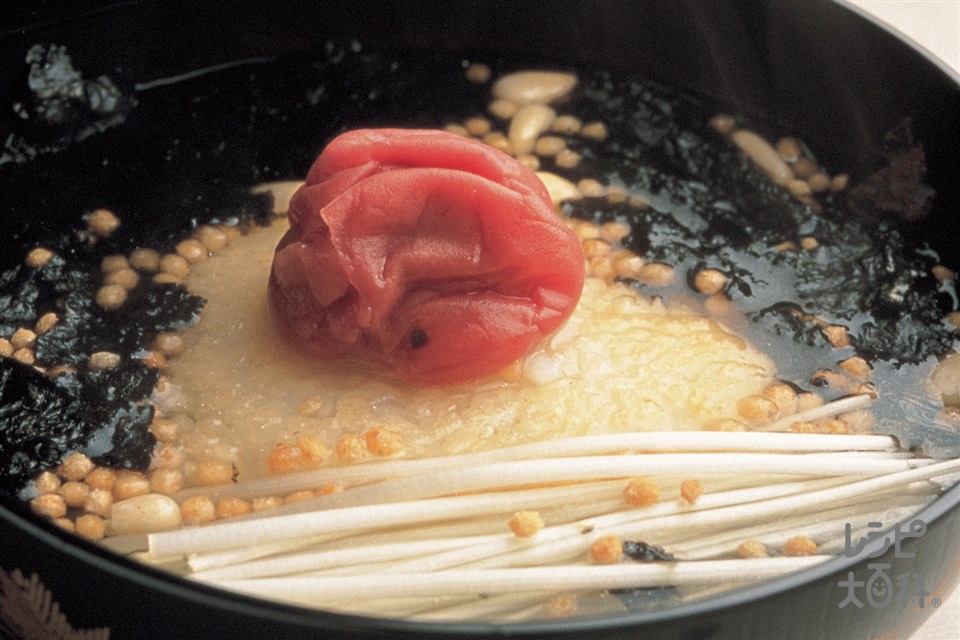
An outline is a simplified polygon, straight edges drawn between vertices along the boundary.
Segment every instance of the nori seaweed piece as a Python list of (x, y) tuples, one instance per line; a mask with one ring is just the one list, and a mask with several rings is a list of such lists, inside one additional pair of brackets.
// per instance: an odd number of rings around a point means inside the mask
[[(627, 609), (631, 611), (644, 611), (670, 604), (676, 604), (682, 599), (681, 592), (675, 587), (654, 587), (652, 588), (631, 588), (611, 590), (611, 593), (619, 598)], [(624, 540), (622, 544), (624, 555), (635, 561), (642, 562), (655, 562), (659, 561), (676, 562), (677, 558), (673, 555), (665, 551), (662, 547), (639, 541)]]
[(149, 466), (151, 453), (157, 441), (148, 429), (154, 413), (153, 406), (143, 401), (153, 391), (159, 374), (137, 361), (118, 368), (67, 374), (51, 378), (31, 367), (8, 358), (0, 358), (0, 490), (16, 494), (41, 472), (56, 467), (70, 452), (83, 451), (98, 463), (116, 467), (143, 470)]
[(79, 398), (33, 368), (8, 358), (0, 358), (0, 489), (14, 494), (40, 472), (58, 465), (65, 455), (82, 447), (91, 438), (92, 428), (85, 418)]
[[(143, 470), (147, 469), (150, 463), (153, 450), (157, 441), (149, 429), (154, 413), (153, 407), (148, 404), (131, 404), (127, 406), (101, 415), (100, 432), (96, 441), (91, 441), (87, 452), (96, 463), (110, 467)], [(109, 447), (103, 454), (97, 454), (92, 445), (101, 444), (109, 435)]]
[(51, 331), (40, 336), (37, 341), (36, 356), (41, 363), (80, 366), (88, 360), (90, 354), (99, 351), (109, 351), (132, 358), (145, 347), (153, 336), (162, 332), (182, 329), (194, 324), (205, 302), (179, 285), (153, 283), (146, 279), (130, 292), (127, 303), (118, 310), (106, 311), (93, 302), (101, 275), (98, 269), (87, 265), (99, 262), (88, 255), (82, 264), (67, 269), (59, 256), (49, 265), (40, 269), (32, 269), (22, 265), (0, 275), (0, 335), (10, 335), (19, 327), (33, 325), (41, 314), (52, 310), (58, 314), (58, 322)]
[(897, 229), (885, 223), (866, 229), (849, 220), (842, 224), (822, 219), (819, 234), (825, 239), (817, 249), (785, 255), (781, 260), (794, 274), (797, 303), (777, 303), (749, 314), (753, 320), (781, 334), (793, 333), (795, 340), (810, 346), (824, 343), (824, 338), (813, 324), (801, 318), (805, 315), (815, 315), (832, 323), (848, 326), (852, 345), (858, 354), (867, 359), (889, 361), (895, 366), (919, 363), (930, 357), (944, 353), (954, 344), (955, 335), (942, 319), (954, 306), (954, 299), (930, 273), (936, 259), (908, 247)]
[(816, 325), (804, 319), (807, 315), (798, 304), (787, 302), (780, 302), (749, 315), (753, 321), (765, 327), (776, 335), (787, 336), (792, 336), (796, 342), (812, 347), (816, 345), (826, 343), (827, 339)]
[(159, 372), (144, 365), (141, 361), (133, 360), (111, 369), (91, 370), (58, 376), (54, 381), (77, 396), (83, 409), (84, 418), (95, 428), (82, 450), (96, 462), (108, 466), (140, 470), (147, 469), (156, 440), (148, 428), (154, 415), (154, 407), (143, 400), (150, 396), (159, 378)]
[[(705, 99), (614, 71), (590, 71), (581, 74), (581, 86), (567, 109), (586, 118), (606, 122), (611, 133), (601, 145), (570, 141), (584, 157), (574, 179), (609, 174), (612, 182), (651, 193), (654, 206), (644, 211), (612, 206), (599, 199), (586, 199), (568, 206), (576, 216), (601, 221), (620, 217), (635, 226), (626, 246), (649, 260), (662, 260), (689, 274), (703, 263), (726, 272), (731, 280), (726, 292), (765, 330), (812, 346), (826, 344), (816, 327), (783, 314), (785, 302), (795, 304), (804, 314), (847, 326), (856, 352), (866, 358), (890, 361), (896, 367), (920, 362), (951, 349), (956, 336), (941, 318), (956, 307), (955, 296), (938, 290), (929, 268), (937, 261), (930, 250), (906, 242), (904, 221), (922, 218), (930, 207), (931, 190), (923, 184), (925, 163), (922, 150), (914, 145), (907, 120), (889, 133), (888, 166), (847, 193), (822, 196), (823, 212), (798, 202), (759, 171), (730, 141), (705, 126), (706, 116), (718, 110)], [(779, 252), (772, 247), (807, 236), (815, 237), (821, 244), (816, 250)], [(753, 128), (772, 140), (778, 134), (758, 124)], [(638, 284), (635, 288), (651, 296), (664, 291)]]
[[(156, 441), (149, 430), (154, 408), (145, 402), (153, 392), (160, 374), (146, 366), (137, 358), (157, 333), (188, 327), (196, 321), (204, 301), (178, 285), (144, 282), (133, 290), (123, 308), (108, 312), (93, 302), (97, 278), (81, 268), (71, 270), (61, 267), (38, 269), (18, 268), (5, 275), (0, 297), (0, 314), (11, 319), (9, 333), (17, 326), (30, 326), (45, 309), (56, 308), (60, 319), (54, 328), (37, 339), (36, 354), (39, 363), (74, 366), (78, 371), (50, 379), (30, 367), (18, 366), (29, 372), (30, 383), (14, 376), (0, 399), (0, 409), (6, 417), (0, 425), (0, 460), (10, 472), (4, 475), (0, 489), (17, 490), (40, 471), (56, 466), (65, 454), (81, 449), (100, 464), (140, 470), (147, 468)], [(91, 353), (109, 351), (119, 354), (123, 364), (115, 369), (87, 370)], [(51, 396), (47, 406), (16, 401), (19, 392), (39, 398), (39, 389)], [(52, 434), (49, 446), (40, 446), (45, 437), (26, 439), (19, 425), (30, 425), (27, 433)], [(64, 292), (64, 282), (74, 283), (72, 289)]]
[(44, 268), (31, 268), (21, 264), (0, 275), (0, 334), (9, 335), (19, 327), (32, 325), (45, 310), (56, 309), (58, 302), (64, 295), (87, 299), (92, 303), (97, 286), (97, 279), (100, 274), (85, 266), (67, 266), (68, 262), (58, 253)]
[(662, 547), (653, 545), (640, 541), (634, 541), (624, 540), (622, 546), (624, 555), (634, 560), (641, 562), (668, 561), (677, 561), (676, 557), (665, 551)]
[[(130, 334), (139, 337), (170, 331), (181, 330), (194, 324), (197, 320), (204, 304), (203, 299), (190, 293), (183, 286), (172, 284), (144, 283), (133, 290), (126, 304), (120, 308), (116, 319)], [(131, 339), (125, 335), (124, 339)]]
[[(75, 370), (52, 378), (12, 360), (4, 360), (6, 375), (0, 401), (3, 419), (0, 423), (1, 490), (17, 491), (40, 472), (57, 466), (65, 455), (77, 450), (88, 454), (99, 464), (140, 470), (147, 469), (156, 440), (149, 430), (154, 408), (146, 402), (158, 382), (158, 372), (145, 366), (140, 359), (157, 333), (182, 329), (196, 322), (204, 301), (178, 285), (154, 283), (146, 278), (130, 292), (126, 304), (118, 310), (105, 310), (95, 303), (96, 292), (101, 284), (100, 259), (115, 249), (108, 243), (88, 244), (80, 237), (65, 236), (50, 244), (58, 252), (48, 265), (38, 269), (21, 264), (0, 275), (0, 335), (11, 335), (18, 327), (31, 327), (44, 312), (55, 311), (59, 317), (55, 327), (37, 338), (35, 353), (39, 366), (71, 366)], [(122, 364), (115, 369), (88, 370), (90, 356), (99, 350), (120, 354)], [(24, 394), (25, 401), (18, 401), (18, 394)]]
[(155, 387), (159, 377), (158, 370), (148, 368), (138, 361), (128, 361), (119, 367), (86, 371), (80, 377), (82, 381), (80, 399), (85, 405), (90, 407), (94, 415), (112, 411), (149, 397)]

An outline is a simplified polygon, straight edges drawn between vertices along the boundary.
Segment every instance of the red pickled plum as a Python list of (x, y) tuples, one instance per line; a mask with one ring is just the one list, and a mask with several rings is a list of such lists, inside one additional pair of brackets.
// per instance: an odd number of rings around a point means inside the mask
[(370, 364), (403, 381), (435, 386), (463, 383), (496, 373), (522, 356), (564, 322), (578, 302), (584, 280), (584, 258), (578, 238), (558, 219), (547, 191), (536, 175), (511, 157), (484, 144), (440, 130), (370, 129), (348, 132), (333, 140), (315, 162), (304, 185), (292, 197), (289, 212), (290, 229), (277, 246), (269, 283), (269, 297), (274, 314), (294, 343), (318, 358), (351, 358)]

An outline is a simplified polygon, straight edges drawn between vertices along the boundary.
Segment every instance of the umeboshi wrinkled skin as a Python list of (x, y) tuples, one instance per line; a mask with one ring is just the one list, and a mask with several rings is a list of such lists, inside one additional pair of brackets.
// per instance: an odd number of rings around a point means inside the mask
[(367, 129), (345, 133), (330, 142), (311, 168), (304, 185), (292, 196), (289, 213), (290, 228), (277, 247), (269, 283), (269, 299), (275, 315), (294, 343), (318, 358), (353, 358), (369, 364), (402, 381), (433, 386), (446, 386), (484, 378), (510, 365), (562, 324), (576, 306), (584, 281), (584, 258), (578, 239), (557, 217), (547, 191), (535, 174), (510, 156), (474, 140), (439, 130)]

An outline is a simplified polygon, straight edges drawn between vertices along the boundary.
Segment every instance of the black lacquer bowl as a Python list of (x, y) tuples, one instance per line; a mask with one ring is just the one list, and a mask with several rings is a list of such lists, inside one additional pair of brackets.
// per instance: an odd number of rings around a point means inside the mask
[[(66, 127), (7, 136), (0, 166), (0, 267), (9, 268), (37, 240), (76, 223), (77, 212), (69, 203), (107, 174), (141, 211), (124, 212), (125, 227), (135, 228), (133, 243), (171, 234), (179, 222), (166, 219), (156, 201), (181, 209), (188, 195), (195, 200), (303, 169), (310, 157), (306, 149), (293, 154), (286, 166), (262, 167), (257, 148), (221, 148), (210, 172), (195, 171), (183, 193), (145, 193), (150, 185), (107, 167), (110, 152), (102, 135), (147, 141), (141, 152), (149, 156), (152, 123), (137, 113), (136, 93), (162, 87), (162, 81), (241, 60), (249, 64), (336, 38), (447, 52), (452, 56), (483, 53), (635, 70), (650, 78), (707, 95), (738, 112), (794, 130), (827, 161), (864, 177), (882, 164), (886, 134), (909, 117), (913, 136), (926, 153), (926, 184), (936, 192), (929, 215), (901, 222), (905, 235), (926, 241), (949, 267), (960, 268), (960, 200), (958, 146), (960, 142), (960, 85), (955, 74), (851, 9), (832, 2), (755, 0), (701, 2), (562, 0), (550, 2), (464, 1), (205, 3), (137, 0), (107, 3), (38, 3), (5, 9), (0, 36), (0, 132), (23, 132), (25, 57), (33, 44), (62, 44), (89, 80), (108, 75), (110, 82), (88, 83), (85, 103), (95, 115), (65, 114)], [(466, 638), (894, 638), (907, 636), (933, 611), (932, 598), (946, 598), (960, 577), (960, 487), (953, 487), (917, 517), (928, 525), (925, 534), (885, 550), (881, 539), (851, 557), (838, 557), (814, 569), (694, 602), (617, 616), (495, 626), (476, 624), (437, 625), (337, 615), (295, 608), (221, 592), (142, 566), (66, 534), (31, 514), (18, 498), (0, 495), (0, 635), (52, 638), (48, 621), (64, 615), (68, 626), (103, 638)], [(842, 606), (848, 581), (869, 582), (877, 563), (889, 565), (887, 575), (920, 574), (930, 595), (924, 607)], [(228, 199), (199, 205), (198, 216), (212, 207), (246, 206)]]

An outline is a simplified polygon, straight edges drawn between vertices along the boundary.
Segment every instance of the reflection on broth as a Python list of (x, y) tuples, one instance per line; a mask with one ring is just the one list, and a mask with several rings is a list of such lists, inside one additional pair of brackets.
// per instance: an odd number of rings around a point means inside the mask
[[(339, 131), (374, 125), (445, 129), (507, 152), (541, 178), (558, 216), (582, 246), (587, 277), (579, 303), (565, 324), (497, 374), (443, 389), (400, 382), (360, 364), (311, 358), (280, 337), (265, 297), (274, 249), (288, 227), (286, 208), (312, 160), (299, 145), (280, 175), (264, 169), (244, 186), (273, 209), (255, 216), (215, 210), (161, 242), (112, 245), (125, 232), (124, 219), (103, 206), (90, 209), (79, 237), (24, 248), (24, 261), (0, 280), (3, 305), (12, 312), (0, 340), (0, 388), (5, 395), (33, 383), (75, 427), (51, 455), (7, 482), (39, 513), (76, 534), (224, 588), (314, 607), (429, 620), (553, 618), (661, 606), (812, 566), (842, 551), (845, 525), (863, 533), (871, 521), (900, 522), (934, 499), (960, 470), (955, 425), (960, 387), (956, 355), (954, 274), (926, 249), (911, 247), (843, 170), (831, 172), (800, 139), (722, 112), (709, 102), (636, 77), (593, 69), (531, 69), (510, 61), (469, 62), (395, 56), (331, 43), (321, 52), (288, 62), (297, 102), (288, 115), (314, 153)], [(76, 406), (75, 398), (103, 398), (114, 403), (95, 417)], [(311, 110), (333, 110), (318, 131)], [(919, 153), (906, 140), (899, 159)], [(71, 287), (87, 297), (64, 303)], [(859, 184), (882, 185), (883, 173)]]

